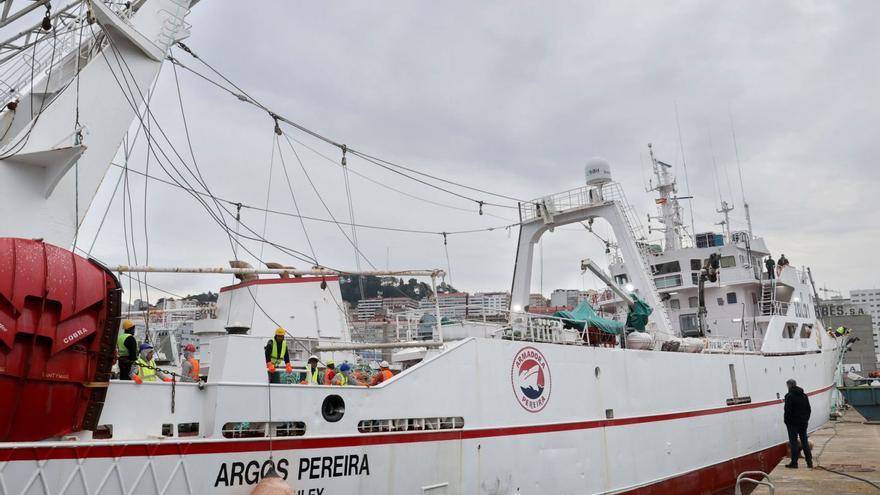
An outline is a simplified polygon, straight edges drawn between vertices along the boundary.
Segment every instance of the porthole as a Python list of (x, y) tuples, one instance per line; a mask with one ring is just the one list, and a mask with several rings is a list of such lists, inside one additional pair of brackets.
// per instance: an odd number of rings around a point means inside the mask
[(600, 367), (596, 366), (594, 370), (595, 377), (598, 379), (600, 377), (600, 373), (601, 373)]
[(345, 408), (344, 400), (339, 395), (329, 395), (323, 400), (321, 411), (325, 420), (329, 422), (338, 422), (344, 416)]

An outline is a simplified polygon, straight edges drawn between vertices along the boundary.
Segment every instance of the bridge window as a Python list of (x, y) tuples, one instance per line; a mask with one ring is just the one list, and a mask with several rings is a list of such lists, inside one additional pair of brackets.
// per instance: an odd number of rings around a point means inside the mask
[(737, 296), (735, 292), (731, 292), (726, 294), (727, 302), (729, 304), (736, 304), (737, 302)]
[(679, 316), (681, 333), (684, 335), (695, 335), (699, 333), (698, 328), (698, 320), (696, 314), (684, 314)]
[(812, 333), (813, 325), (809, 324), (804, 324), (801, 329), (800, 336), (800, 338), (808, 338), (810, 337)]
[(659, 277), (655, 278), (655, 284), (657, 289), (669, 288), (673, 287), (677, 287), (682, 285), (682, 279), (681, 275), (666, 275), (668, 276)]
[(679, 261), (673, 261), (672, 262), (660, 263), (652, 266), (653, 273), (656, 275), (662, 275), (667, 274), (676, 273), (681, 271)]
[(173, 437), (174, 435), (174, 431), (173, 424), (163, 424), (162, 427), (162, 436), (169, 437)]
[(798, 325), (793, 323), (786, 323), (783, 329), (783, 339), (789, 339), (794, 338), (795, 334), (797, 333), (797, 329)]
[(199, 423), (181, 423), (177, 425), (178, 433), (178, 437), (198, 436), (199, 432)]
[(691, 308), (697, 308), (699, 303), (699, 300), (697, 296), (693, 296), (688, 298), (688, 307)]
[(731, 268), (736, 266), (736, 261), (735, 256), (722, 256), (720, 259), (720, 267), (723, 268)]
[(464, 421), (462, 417), (436, 417), (432, 418), (417, 418), (395, 419), (365, 420), (361, 420), (358, 424), (358, 431), (361, 433), (376, 433), (410, 431), (430, 431), (443, 430), (462, 429), (464, 425)]
[(676, 310), (680, 309), (680, 300), (676, 299), (672, 299), (669, 301), (669, 305), (670, 309), (674, 309)]
[(702, 268), (702, 260), (698, 259), (691, 259), (690, 262), (690, 266), (691, 270), (696, 271), (700, 271)]
[(621, 286), (623, 286), (627, 284), (628, 283), (628, 279), (626, 274), (620, 274), (622, 275), (617, 275), (614, 277), (615, 283), (616, 283)]

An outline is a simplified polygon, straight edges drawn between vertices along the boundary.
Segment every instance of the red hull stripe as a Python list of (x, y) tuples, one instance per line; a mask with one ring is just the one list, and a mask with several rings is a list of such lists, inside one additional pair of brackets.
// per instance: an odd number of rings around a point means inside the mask
[[(287, 439), (273, 438), (272, 447), (273, 451), (334, 448), (460, 440), (569, 431), (665, 421), (732, 412), (760, 407), (781, 404), (782, 399), (763, 402), (684, 412), (626, 418), (499, 428), (412, 433), (370, 434), (355, 436)], [(172, 455), (189, 455), (269, 451), (269, 439), (251, 440), (224, 440), (195, 441), (188, 443), (170, 440), (157, 443), (105, 444), (95, 444), (71, 446), (59, 445), (51, 446), (33, 445), (25, 447), (0, 447), (0, 462), (30, 460), (98, 458)], [(807, 394), (814, 395), (828, 391), (833, 387), (829, 386)]]
[(287, 284), (292, 283), (306, 283), (326, 281), (327, 282), (333, 282), (338, 281), (339, 277), (337, 276), (328, 276), (324, 277), (320, 276), (309, 276), (305, 277), (278, 278), (264, 279), (258, 279), (219, 288), (220, 293), (250, 286), (259, 285)]
[[(780, 444), (770, 448), (682, 474), (648, 485), (625, 491), (620, 495), (665, 495), (669, 494), (686, 495), (712, 494), (723, 491), (728, 494), (738, 475), (746, 471), (761, 471), (769, 474), (779, 463), (787, 453), (787, 444)], [(750, 487), (748, 483), (743, 487)]]

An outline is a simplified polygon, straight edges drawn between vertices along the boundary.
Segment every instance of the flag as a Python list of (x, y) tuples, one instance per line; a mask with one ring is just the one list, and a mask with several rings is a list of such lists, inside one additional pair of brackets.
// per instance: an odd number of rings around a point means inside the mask
[(655, 198), (655, 203), (659, 205), (666, 204), (668, 200), (666, 199), (668, 198), (657, 198), (656, 200)]

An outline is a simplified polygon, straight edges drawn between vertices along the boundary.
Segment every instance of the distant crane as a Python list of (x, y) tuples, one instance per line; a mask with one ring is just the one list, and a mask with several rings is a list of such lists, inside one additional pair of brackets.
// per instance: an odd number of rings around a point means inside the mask
[(829, 294), (833, 293), (837, 295), (838, 297), (842, 297), (842, 295), (841, 291), (833, 289), (828, 289), (827, 286), (822, 288), (818, 289), (820, 293), (821, 291), (827, 300)]

